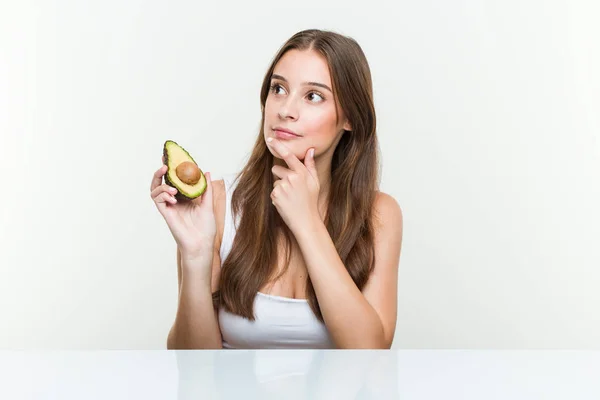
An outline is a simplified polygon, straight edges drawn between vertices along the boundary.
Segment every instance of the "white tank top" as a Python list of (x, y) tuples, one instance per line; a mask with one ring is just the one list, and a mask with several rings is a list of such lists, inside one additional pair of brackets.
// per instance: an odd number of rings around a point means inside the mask
[[(254, 304), (255, 321), (251, 321), (239, 316), (229, 313), (222, 308), (218, 311), (223, 348), (243, 348), (247, 349), (272, 348), (312, 349), (321, 348), (335, 348), (325, 324), (318, 320), (305, 299), (296, 299), (266, 294), (259, 292), (255, 295)], [(236, 184), (237, 175), (231, 174), (223, 176), (225, 188), (226, 202), (223, 237), (220, 249), (221, 263), (225, 260), (231, 249), (236, 230), (239, 225), (239, 215), (234, 223), (231, 205), (231, 196)]]

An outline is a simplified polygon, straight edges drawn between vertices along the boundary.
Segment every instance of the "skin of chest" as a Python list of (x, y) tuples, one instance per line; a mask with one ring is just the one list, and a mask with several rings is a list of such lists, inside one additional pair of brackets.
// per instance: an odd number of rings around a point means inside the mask
[(284, 267), (285, 259), (285, 254), (284, 245), (280, 240), (278, 255), (277, 272), (275, 275), (278, 279), (268, 283), (259, 290), (263, 293), (284, 297), (293, 298), (305, 298), (306, 281), (307, 273), (306, 265), (304, 259), (300, 250), (296, 243), (292, 244), (290, 263), (288, 268), (282, 275), (278, 277)]

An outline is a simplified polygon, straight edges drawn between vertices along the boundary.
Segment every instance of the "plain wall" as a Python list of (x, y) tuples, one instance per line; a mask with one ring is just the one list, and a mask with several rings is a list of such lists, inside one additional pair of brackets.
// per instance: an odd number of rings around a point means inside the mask
[(272, 1), (230, 3), (114, 1), (67, 1), (3, 2), (0, 8), (0, 164), (2, 179), (0, 202), (0, 348), (163, 349), (177, 307), (176, 245), (148, 193), (152, 173), (159, 167), (163, 141), (170, 138), (185, 146), (215, 179), (240, 169), (259, 130), (259, 87), (269, 62), (280, 45), (297, 30), (314, 27), (334, 30), (358, 39), (372, 68), (382, 158), (382, 190), (396, 197), (404, 212), (404, 239), (400, 264), (396, 348), (600, 348), (600, 102), (599, 7), (594, 1), (453, 1), (385, 2), (305, 1), (294, 6)]

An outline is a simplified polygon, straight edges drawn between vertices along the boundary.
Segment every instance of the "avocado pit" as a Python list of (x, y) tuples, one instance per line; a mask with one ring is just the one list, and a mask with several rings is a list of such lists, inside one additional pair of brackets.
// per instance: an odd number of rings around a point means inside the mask
[(195, 185), (200, 180), (201, 176), (201, 172), (197, 165), (190, 161), (184, 161), (177, 166), (175, 171), (178, 178), (183, 182), (189, 185)]

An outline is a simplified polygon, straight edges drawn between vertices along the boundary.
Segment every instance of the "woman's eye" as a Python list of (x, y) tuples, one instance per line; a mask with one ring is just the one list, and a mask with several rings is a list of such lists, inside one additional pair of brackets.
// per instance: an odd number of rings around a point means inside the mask
[(282, 89), (282, 86), (278, 84), (272, 84), (271, 87), (271, 91), (277, 94), (278, 94), (277, 91), (278, 89)]
[(309, 96), (309, 100), (312, 101), (315, 99), (315, 95), (316, 97), (316, 102), (319, 102), (324, 100), (323, 96), (322, 96), (318, 93), (314, 92), (310, 92), (308, 96)]

